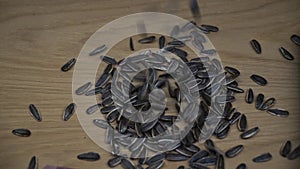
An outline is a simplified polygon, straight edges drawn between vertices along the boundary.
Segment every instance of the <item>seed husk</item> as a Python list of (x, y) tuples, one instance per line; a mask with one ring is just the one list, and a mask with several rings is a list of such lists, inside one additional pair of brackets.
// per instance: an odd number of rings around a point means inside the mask
[(70, 103), (66, 108), (63, 114), (63, 119), (64, 121), (68, 121), (72, 116), (74, 114), (75, 106), (76, 106), (75, 103)]
[(70, 70), (74, 65), (76, 62), (76, 58), (73, 58), (71, 59), (67, 62), (61, 67), (61, 71), (66, 72)]
[(86, 83), (78, 88), (79, 89), (76, 89), (75, 93), (78, 95), (80, 95), (84, 94), (89, 90), (92, 85), (92, 83), (90, 82), (88, 82)]
[(255, 74), (251, 75), (250, 77), (253, 81), (259, 85), (263, 86), (267, 85), (268, 82), (267, 81), (265, 78), (259, 75)]
[(294, 34), (290, 37), (290, 38), (292, 42), (296, 43), (295, 44), (300, 46), (300, 37), (298, 35)]
[(237, 124), (238, 128), (238, 130), (242, 132), (244, 132), (247, 128), (247, 119), (245, 115), (243, 114), (242, 114), (238, 122), (238, 126)]
[(38, 169), (38, 164), (37, 157), (35, 156), (33, 156), (30, 161), (28, 167), (28, 169)]
[(272, 115), (282, 117), (288, 117), (289, 116), (289, 112), (287, 110), (281, 109), (269, 109), (266, 111)]
[(299, 157), (300, 155), (300, 145), (299, 145), (286, 157), (290, 160), (293, 160)]
[(294, 60), (294, 56), (286, 49), (284, 47), (280, 47), (279, 50), (281, 54), (285, 59), (290, 60)]
[(283, 157), (287, 157), (289, 154), (291, 150), (292, 144), (291, 146), (291, 141), (289, 140), (285, 142), (282, 146), (280, 150), (280, 155)]
[(261, 93), (259, 93), (256, 99), (256, 103), (255, 104), (256, 109), (261, 110), (262, 105), (264, 101), (264, 95)]
[(34, 118), (36, 120), (40, 122), (42, 121), (41, 113), (39, 111), (34, 104), (30, 104), (29, 107), (30, 112), (31, 114)]
[(261, 54), (262, 52), (261, 46), (260, 43), (256, 40), (254, 39), (250, 41), (250, 43), (252, 47), (257, 54)]
[(155, 41), (156, 37), (154, 36), (148, 36), (150, 37), (146, 37), (138, 40), (139, 43), (144, 44), (151, 43)]
[(91, 56), (101, 53), (107, 49), (106, 45), (104, 44), (102, 45), (99, 47), (98, 47), (89, 53), (89, 56)]
[(226, 157), (231, 158), (232, 158), (238, 155), (244, 148), (244, 146), (242, 145), (238, 145), (236, 146), (231, 148), (225, 152)]
[(110, 168), (117, 167), (115, 166), (119, 165), (124, 157), (122, 156), (117, 156), (109, 160), (108, 161), (107, 163)]
[(269, 153), (265, 153), (263, 154), (262, 154), (254, 158), (253, 159), (252, 161), (256, 163), (262, 162), (266, 162), (272, 159), (272, 155)]
[(125, 158), (124, 157), (121, 161), (121, 164), (124, 169), (135, 169), (135, 168), (132, 162), (129, 160)]
[(206, 24), (202, 24), (201, 27), (202, 27), (209, 31), (210, 32), (218, 32), (219, 30), (220, 29), (216, 26)]
[(130, 37), (129, 44), (130, 50), (132, 51), (136, 50), (134, 48), (134, 45), (132, 37)]
[(240, 135), (242, 139), (248, 139), (252, 137), (258, 133), (259, 131), (259, 127), (256, 127), (252, 128), (244, 132)]
[(83, 153), (78, 155), (77, 157), (79, 160), (92, 161), (96, 161), (100, 159), (100, 155), (98, 153), (92, 152), (86, 152), (88, 153)]
[(177, 154), (169, 153), (167, 154), (166, 155), (165, 159), (169, 161), (184, 161), (190, 158), (181, 154)]
[(247, 169), (247, 167), (245, 163), (242, 163), (238, 165), (236, 169)]
[(252, 89), (253, 88), (249, 88), (246, 93), (246, 98), (245, 96), (246, 103), (250, 104), (253, 103), (254, 99), (254, 93)]
[(16, 135), (17, 136), (24, 137), (28, 137), (32, 134), (31, 133), (29, 129), (19, 128), (20, 129), (16, 129), (12, 130), (12, 134)]

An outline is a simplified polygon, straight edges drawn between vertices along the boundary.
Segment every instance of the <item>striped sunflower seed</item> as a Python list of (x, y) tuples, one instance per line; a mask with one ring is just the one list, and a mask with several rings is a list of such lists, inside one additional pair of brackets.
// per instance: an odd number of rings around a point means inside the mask
[(190, 158), (181, 154), (177, 154), (169, 153), (167, 154), (166, 155), (165, 159), (169, 161), (184, 161)]
[(75, 103), (72, 103), (68, 105), (65, 110), (63, 114), (63, 119), (64, 121), (68, 121), (70, 119), (74, 113), (75, 107), (76, 106)]
[(139, 43), (144, 44), (151, 43), (155, 41), (156, 39), (156, 37), (154, 36), (148, 36), (150, 37), (146, 37), (138, 40)]
[(200, 159), (203, 159), (201, 158), (209, 156), (209, 152), (205, 150), (202, 150), (192, 156), (189, 162), (190, 163), (194, 163)]
[(109, 123), (108, 125), (107, 121), (100, 119), (94, 119), (93, 121), (94, 125), (95, 125), (101, 128), (106, 129), (109, 127)]
[(202, 24), (201, 27), (202, 27), (209, 31), (210, 32), (218, 32), (219, 30), (220, 29), (216, 26), (206, 24)]
[(247, 167), (245, 163), (242, 163), (238, 165), (236, 169), (247, 169)]
[(257, 54), (261, 54), (262, 52), (261, 46), (260, 43), (256, 40), (254, 39), (250, 41), (250, 43), (252, 47)]
[(34, 118), (35, 119), (40, 122), (41, 121), (42, 121), (41, 113), (40, 112), (36, 107), (34, 104), (30, 104), (29, 107), (30, 112), (31, 114)]
[(264, 95), (261, 93), (259, 93), (256, 99), (256, 103), (255, 104), (256, 109), (261, 110), (262, 105), (264, 101)]
[(86, 83), (78, 88), (79, 89), (76, 89), (75, 93), (78, 95), (80, 95), (84, 94), (89, 90), (92, 85), (92, 83), (90, 82), (88, 82)]
[(162, 161), (158, 161), (149, 165), (146, 169), (157, 169), (162, 168), (162, 167), (164, 164), (164, 160), (160, 160)]
[(12, 134), (17, 135), (15, 136), (25, 137), (29, 137), (31, 134), (30, 130), (22, 128), (18, 128), (20, 129), (16, 129), (12, 130)]
[(265, 78), (259, 75), (255, 74), (251, 75), (250, 77), (253, 81), (259, 85), (263, 86), (267, 85), (268, 82), (267, 81)]
[(102, 45), (99, 47), (98, 47), (91, 52), (90, 51), (89, 56), (91, 56), (101, 53), (107, 49), (106, 45), (104, 45), (106, 44)]
[(28, 169), (38, 169), (38, 164), (37, 157), (35, 156), (33, 156), (30, 161), (28, 167)]
[(238, 125), (238, 130), (242, 132), (244, 132), (247, 128), (247, 119), (245, 115), (243, 114), (242, 114), (238, 122), (237, 127)]
[(225, 163), (224, 156), (220, 154), (219, 153), (217, 160), (216, 169), (225, 169)]
[(240, 75), (240, 71), (237, 69), (233, 67), (227, 66), (226, 67), (225, 65), (224, 70), (231, 74), (235, 76), (239, 76)]
[(186, 44), (181, 41), (175, 40), (173, 41), (172, 41), (166, 44), (168, 45), (178, 47), (184, 47), (185, 45)]
[(245, 96), (246, 103), (250, 104), (253, 103), (254, 99), (254, 93), (252, 89), (250, 88), (249, 88), (246, 93), (246, 98)]
[(204, 165), (205, 166), (209, 166), (216, 165), (217, 161), (217, 157), (213, 155), (211, 156), (204, 157), (198, 160), (197, 163), (200, 163)]
[(292, 145), (291, 144), (291, 140), (290, 142), (289, 140), (285, 142), (282, 146), (280, 150), (280, 155), (283, 157), (287, 157), (289, 154), (291, 150)]
[(262, 154), (254, 158), (253, 159), (252, 161), (256, 163), (265, 162), (270, 161), (272, 159), (272, 155), (269, 153), (265, 153), (263, 154)]
[(129, 44), (130, 50), (132, 51), (136, 50), (134, 48), (134, 45), (132, 37), (130, 37)]
[(67, 62), (61, 67), (61, 71), (66, 72), (70, 70), (74, 65), (76, 62), (76, 58), (73, 58), (71, 59)]
[(149, 165), (158, 161), (160, 161), (164, 159), (165, 159), (166, 154), (164, 153), (159, 153), (161, 154), (157, 154), (148, 159), (145, 163), (145, 164)]
[(191, 168), (200, 169), (210, 169), (210, 168), (203, 165), (204, 164), (199, 163), (195, 162), (197, 163), (193, 163), (189, 164)]
[(104, 55), (100, 56), (100, 59), (107, 63), (108, 64), (116, 65), (117, 63), (117, 61), (113, 58), (105, 55), (103, 56)]
[(294, 56), (286, 49), (284, 47), (280, 47), (279, 50), (279, 51), (284, 58), (288, 60), (294, 60)]
[(269, 109), (266, 111), (272, 115), (278, 116), (281, 117), (288, 117), (289, 116), (289, 112), (283, 109)]
[(161, 36), (159, 39), (159, 48), (162, 49), (166, 46), (165, 45), (166, 39), (165, 41), (165, 36)]
[(242, 145), (238, 145), (236, 146), (231, 148), (225, 152), (226, 157), (231, 158), (232, 158), (238, 155), (244, 148), (244, 146)]
[(276, 101), (276, 99), (274, 98), (270, 98), (266, 100), (261, 106), (261, 110), (265, 110), (269, 109), (275, 105)]
[(77, 157), (79, 160), (92, 161), (96, 161), (100, 159), (100, 155), (98, 153), (92, 152), (86, 152), (88, 153), (83, 153), (78, 155)]
[(115, 167), (121, 163), (122, 159), (124, 159), (124, 157), (122, 156), (117, 156), (109, 160), (108, 161), (107, 163), (110, 168), (114, 168)]
[(300, 145), (299, 145), (286, 157), (290, 160), (293, 160), (299, 157), (300, 155)]
[(242, 139), (248, 139), (252, 137), (258, 133), (259, 131), (259, 127), (256, 127), (252, 128), (244, 132), (240, 135)]
[(135, 169), (135, 167), (133, 163), (129, 160), (125, 158), (124, 157), (121, 161), (121, 164), (124, 169)]
[(295, 44), (300, 46), (300, 37), (298, 35), (294, 34), (290, 37), (290, 38), (292, 42), (296, 43)]

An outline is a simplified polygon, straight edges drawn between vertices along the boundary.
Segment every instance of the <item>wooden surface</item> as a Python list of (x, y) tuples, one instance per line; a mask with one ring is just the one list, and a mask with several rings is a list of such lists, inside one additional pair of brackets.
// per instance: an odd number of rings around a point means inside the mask
[[(106, 161), (113, 156), (96, 145), (83, 131), (75, 115), (67, 123), (61, 120), (62, 111), (72, 100), (72, 70), (66, 73), (60, 72), (60, 67), (68, 60), (73, 57), (77, 57), (86, 40), (99, 28), (109, 22), (120, 17), (137, 12), (150, 11), (168, 12), (188, 20), (192, 19), (187, 2), (183, 1), (178, 2), (157, 0), (146, 1), (134, 0), (96, 0), (85, 2), (70, 0), (59, 1), (15, 0), (0, 0), (0, 75), (1, 79), (0, 94), (0, 169), (19, 169), (26, 168), (32, 155), (36, 155), (39, 160), (39, 168), (43, 168), (47, 164), (72, 167), (82, 169), (107, 168)], [(201, 22), (219, 26), (220, 32), (207, 35), (218, 51), (224, 65), (231, 65), (241, 70), (240, 85), (244, 90), (251, 86), (256, 93), (262, 92), (268, 97), (275, 97), (277, 100), (276, 107), (288, 109), (291, 115), (287, 118), (274, 117), (264, 112), (256, 111), (253, 106), (244, 102), (244, 94), (237, 95), (238, 100), (233, 104), (237, 109), (248, 116), (249, 127), (260, 126), (261, 132), (250, 140), (239, 140), (239, 133), (234, 126), (225, 140), (216, 140), (217, 146), (223, 150), (238, 144), (244, 144), (245, 148), (243, 152), (235, 158), (226, 160), (226, 168), (232, 169), (241, 162), (245, 162), (251, 168), (296, 169), (300, 159), (290, 161), (281, 157), (278, 152), (283, 142), (289, 139), (293, 144), (293, 148), (300, 143), (300, 132), (299, 77), (300, 47), (292, 43), (289, 38), (293, 33), (300, 34), (299, 10), (300, 4), (299, 0), (282, 1), (278, 0), (213, 0), (209, 1), (199, 0), (203, 16)], [(80, 153), (94, 151), (101, 153), (101, 160), (94, 162), (89, 162), (77, 160), (76, 156)], [(31, 103), (35, 103), (42, 112), (43, 122), (36, 122), (28, 113), (28, 106)], [(262, 75), (268, 79), (269, 83), (265, 88), (254, 84), (248, 77), (254, 73)], [(265, 152), (271, 152), (274, 160), (259, 164), (253, 164), (252, 157)], [(33, 134), (28, 138), (23, 138), (12, 135), (10, 131), (16, 128), (29, 128)], [(259, 40), (263, 48), (263, 54), (257, 56), (248, 43), (253, 38)], [(286, 47), (295, 57), (295, 61), (287, 61), (277, 52), (280, 46)], [(185, 163), (166, 163), (164, 168), (174, 168)], [(122, 52), (128, 53), (126, 46)]]

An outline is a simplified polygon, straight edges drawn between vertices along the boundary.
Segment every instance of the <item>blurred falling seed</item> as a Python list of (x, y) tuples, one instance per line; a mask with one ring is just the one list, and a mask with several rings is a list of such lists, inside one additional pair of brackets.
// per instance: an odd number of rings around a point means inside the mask
[(284, 117), (288, 117), (289, 116), (289, 112), (285, 110), (281, 109), (268, 109), (267, 112), (275, 116)]
[(129, 42), (130, 50), (132, 51), (136, 50), (134, 49), (134, 45), (132, 37), (131, 36)]
[(92, 83), (90, 82), (88, 82), (86, 83), (78, 88), (79, 89), (76, 89), (75, 93), (78, 95), (80, 95), (84, 94), (89, 90), (92, 85)]
[(300, 156), (300, 145), (299, 145), (293, 150), (292, 151), (287, 157), (289, 160), (294, 160)]
[(71, 59), (61, 67), (61, 71), (66, 72), (70, 70), (74, 65), (76, 62), (76, 58), (73, 58)]
[(279, 50), (281, 54), (285, 59), (290, 60), (294, 60), (294, 56), (287, 50), (283, 47), (280, 47)]
[(242, 163), (238, 165), (236, 169), (247, 169), (247, 167), (245, 163)]
[(252, 161), (256, 163), (265, 162), (270, 161), (272, 159), (272, 155), (269, 153), (265, 153), (263, 154), (262, 154), (254, 158), (253, 159)]
[(204, 24), (202, 24), (201, 27), (203, 27), (210, 32), (218, 32), (219, 30), (220, 29), (216, 26)]
[(151, 36), (143, 38), (137, 41), (140, 43), (143, 44), (151, 43), (155, 41), (156, 37), (154, 36)]
[(91, 52), (90, 51), (89, 56), (91, 56), (101, 53), (107, 49), (106, 45), (104, 45), (106, 44), (102, 45), (99, 47), (98, 47)]
[(98, 110), (99, 110), (99, 109), (101, 106), (101, 104), (96, 104), (91, 106), (86, 110), (86, 112), (89, 116), (90, 115), (94, 113)]
[(171, 31), (170, 34), (171, 37), (177, 37), (177, 36), (180, 32), (180, 27), (177, 25), (175, 25)]
[(245, 102), (249, 104), (253, 103), (254, 99), (254, 93), (252, 89), (250, 88), (249, 88), (246, 93), (245, 100), (247, 101)]
[(296, 43), (295, 44), (300, 46), (300, 37), (298, 35), (294, 34), (290, 37), (290, 38), (292, 42)]
[(16, 129), (12, 130), (12, 134), (16, 135), (17, 136), (24, 137), (28, 137), (32, 134), (31, 133), (29, 129), (19, 128), (20, 129)]
[(68, 105), (65, 110), (63, 114), (63, 119), (64, 121), (68, 121), (70, 119), (74, 113), (75, 107), (76, 106), (75, 103), (72, 103)]
[(250, 43), (252, 47), (257, 54), (261, 54), (262, 52), (261, 46), (260, 43), (256, 40), (254, 39), (250, 41)]
[(244, 146), (242, 145), (238, 145), (236, 146), (231, 148), (225, 152), (226, 157), (231, 158), (232, 158), (238, 155), (244, 148)]
[(34, 118), (35, 119), (40, 122), (42, 121), (41, 113), (39, 111), (34, 104), (30, 104), (29, 107), (30, 112), (31, 114)]
[(248, 139), (252, 137), (258, 133), (259, 131), (259, 127), (256, 127), (252, 128), (242, 133), (240, 136), (242, 139)]
[(280, 150), (280, 155), (283, 157), (287, 157), (289, 154), (291, 150), (292, 144), (291, 146), (291, 141), (289, 140), (285, 142), (282, 146)]
[(28, 167), (28, 169), (38, 169), (38, 164), (37, 157), (35, 156), (33, 156), (30, 161)]
[(83, 153), (78, 155), (77, 157), (79, 160), (92, 161), (96, 161), (100, 159), (100, 155), (98, 153), (92, 152), (86, 152), (88, 153)]
[(253, 81), (259, 85), (263, 86), (267, 85), (268, 82), (267, 81), (265, 78), (259, 75), (255, 74), (251, 75), (250, 77)]
[(165, 41), (166, 43), (165, 36), (160, 36), (159, 41), (159, 48), (161, 49), (165, 47)]
[(245, 115), (243, 114), (242, 114), (238, 122), (238, 126), (237, 124), (238, 128), (238, 130), (242, 132), (244, 132), (247, 128), (247, 119)]
[(109, 126), (109, 125), (106, 120), (98, 119), (94, 119), (93, 121), (94, 125), (97, 125), (95, 126), (99, 127), (103, 129), (107, 129)]
[(201, 16), (200, 9), (198, 4), (198, 0), (190, 0), (190, 9), (192, 13), (194, 18), (197, 18)]

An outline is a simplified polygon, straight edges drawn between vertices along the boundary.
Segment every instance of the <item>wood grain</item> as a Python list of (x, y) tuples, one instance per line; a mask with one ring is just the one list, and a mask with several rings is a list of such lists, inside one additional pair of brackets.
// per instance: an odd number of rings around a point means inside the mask
[[(61, 120), (63, 110), (72, 100), (72, 70), (66, 73), (60, 72), (60, 67), (68, 60), (73, 57), (77, 57), (86, 40), (100, 27), (113, 20), (129, 14), (146, 11), (154, 11), (171, 13), (188, 20), (192, 19), (187, 2), (183, 1), (150, 0), (146, 1), (136, 0), (100, 0), (81, 1), (71, 0), (56, 1), (20, 0), (0, 0), (0, 7), (0, 70), (1, 74), (0, 99), (0, 168), (18, 169), (26, 168), (32, 155), (37, 155), (39, 160), (39, 168), (43, 168), (47, 164), (72, 167), (82, 169), (107, 168), (106, 161), (113, 156), (96, 145), (83, 131), (75, 115), (67, 123)], [(300, 165), (299, 160), (290, 161), (281, 157), (278, 152), (281, 145), (287, 139), (291, 140), (294, 147), (300, 143), (300, 118), (299, 61), (300, 47), (292, 43), (289, 38), (293, 34), (300, 34), (299, 12), (300, 0), (283, 1), (277, 0), (215, 0), (209, 1), (199, 0), (202, 12), (201, 22), (219, 26), (220, 32), (207, 35), (218, 51), (224, 65), (230, 65), (236, 67), (241, 71), (240, 86), (244, 89), (252, 87), (256, 93), (262, 92), (268, 97), (277, 97), (276, 107), (287, 108), (291, 115), (287, 118), (274, 117), (266, 113), (255, 110), (253, 106), (245, 103), (243, 94), (237, 95), (237, 101), (233, 104), (239, 111), (247, 115), (249, 122), (249, 127), (260, 126), (261, 131), (255, 138), (248, 140), (240, 140), (237, 129), (233, 127), (228, 138), (221, 140), (214, 139), (220, 149), (225, 150), (240, 143), (245, 145), (245, 149), (238, 157), (231, 159), (226, 159), (226, 168), (234, 168), (241, 162), (245, 162), (251, 168), (270, 168), (287, 169), (296, 168)], [(81, 152), (96, 151), (101, 153), (101, 160), (94, 162), (77, 161), (76, 156)], [(28, 114), (28, 105), (32, 103), (36, 104), (41, 111), (43, 118), (43, 122), (37, 122)], [(251, 161), (253, 157), (264, 152), (271, 152), (274, 160), (261, 164), (255, 164)], [(11, 134), (11, 130), (21, 127), (28, 128), (32, 130), (32, 136), (28, 138), (20, 138)], [(262, 75), (268, 79), (269, 83), (266, 87), (257, 86), (248, 77), (254, 73)], [(287, 61), (277, 52), (280, 46), (286, 47), (295, 57), (295, 61)], [(258, 39), (263, 48), (263, 53), (259, 55), (255, 54), (249, 43), (252, 38)], [(184, 163), (166, 163), (164, 168), (174, 168)], [(126, 50), (128, 44), (124, 43), (123, 49)]]

